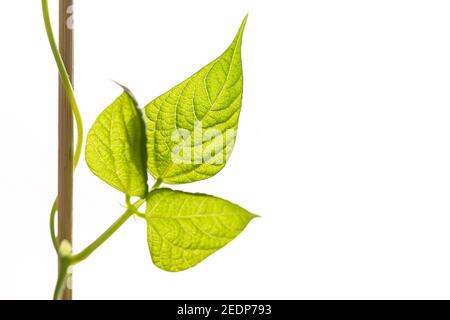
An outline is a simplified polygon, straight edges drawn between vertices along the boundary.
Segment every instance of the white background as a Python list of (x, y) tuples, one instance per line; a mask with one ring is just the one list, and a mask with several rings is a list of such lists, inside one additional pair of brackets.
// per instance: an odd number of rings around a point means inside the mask
[[(147, 246), (145, 221), (131, 219), (107, 243), (74, 270), (74, 297), (78, 299), (106, 298), (171, 299), (233, 298), (237, 299), (328, 298), (450, 298), (450, 18), (449, 1), (247, 1), (175, 0), (157, 1), (93, 0), (76, 2), (76, 92), (87, 130), (100, 112), (121, 92), (111, 78), (129, 86), (143, 105), (181, 81), (220, 54), (231, 41), (245, 13), (250, 12), (243, 44), (245, 91), (236, 148), (226, 168), (211, 180), (177, 187), (184, 190), (204, 192), (223, 197), (263, 216), (252, 222), (237, 239), (193, 269), (176, 274), (163, 272), (151, 264)], [(0, 1), (0, 200), (0, 298), (50, 298), (56, 276), (56, 261), (48, 231), (49, 210), (56, 191), (57, 137), (57, 76), (42, 24), (40, 1)], [(124, 211), (122, 195), (92, 175), (83, 161), (76, 175), (74, 245), (77, 252), (90, 242)], [(56, 26), (57, 6), (52, 0), (52, 18)]]

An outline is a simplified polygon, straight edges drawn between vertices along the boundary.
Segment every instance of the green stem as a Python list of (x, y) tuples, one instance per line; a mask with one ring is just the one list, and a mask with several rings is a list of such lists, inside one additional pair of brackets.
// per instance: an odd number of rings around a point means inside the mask
[(133, 208), (137, 208), (141, 206), (145, 201), (145, 199), (141, 199), (132, 204), (132, 208), (128, 208), (121, 217), (114, 222), (109, 228), (94, 241), (88, 246), (83, 250), (80, 253), (72, 255), (69, 260), (71, 265), (79, 263), (87, 258), (99, 247), (115, 233), (134, 213)]
[[(74, 156), (74, 171), (80, 159), (83, 141), (83, 126), (81, 117), (74, 93), (70, 78), (66, 69), (55, 40), (50, 19), (47, 0), (42, 0), (42, 9), (45, 27), (50, 47), (57, 65), (58, 71), (69, 100), (70, 106), (75, 118), (77, 130), (77, 141)], [(56, 199), (52, 209), (52, 217), (51, 226), (54, 227), (53, 219), (57, 210)], [(54, 229), (51, 230), (52, 234), (55, 235)]]
[(131, 197), (129, 195), (125, 195), (125, 200), (127, 208), (133, 211), (133, 214), (140, 218), (144, 218), (145, 220), (145, 214), (142, 213), (138, 211), (139, 210), (135, 207), (133, 205), (131, 202)]
[(55, 217), (57, 210), (57, 198), (56, 198), (53, 203), (50, 216), (50, 230), (52, 242), (53, 246), (55, 250), (58, 254), (59, 256), (59, 246), (57, 238), (55, 231)]
[(128, 208), (113, 224), (94, 241), (88, 246), (78, 254), (71, 255), (67, 255), (63, 253), (59, 252), (59, 249), (57, 249), (60, 261), (60, 266), (61, 266), (54, 292), (53, 300), (60, 300), (65, 287), (65, 283), (68, 277), (68, 271), (70, 267), (86, 259), (115, 233), (133, 214), (136, 214), (137, 210), (147, 199), (140, 199), (134, 203), (130, 203)]
[(68, 271), (70, 267), (71, 266), (69, 261), (66, 256), (66, 258), (60, 258), (60, 272), (59, 272), (57, 281), (55, 287), (53, 296), (53, 300), (61, 300), (62, 298), (63, 293), (66, 286), (66, 282), (68, 278)]
[(83, 126), (81, 116), (76, 100), (73, 88), (67, 71), (64, 63), (57, 46), (53, 32), (49, 14), (48, 5), (48, 0), (42, 0), (42, 8), (45, 27), (48, 39), (59, 73), (61, 79), (68, 98), (71, 109), (74, 115), (76, 121), (77, 131), (77, 142), (74, 154), (74, 168), (76, 167), (80, 158), (81, 154), (83, 138)]
[(162, 183), (162, 179), (157, 179), (153, 186), (152, 187), (150, 191), (152, 191), (160, 187)]
[(144, 214), (140, 212), (135, 208), (132, 208), (133, 212), (134, 215), (142, 219), (145, 219), (146, 218), (145, 214)]
[[(77, 133), (77, 138), (73, 162), (73, 170), (75, 170), (81, 156), (83, 140), (83, 126), (81, 117), (70, 78), (56, 43), (52, 28), (48, 7), (48, 0), (42, 0), (42, 10), (45, 28), (51, 50), (58, 69), (59, 75), (67, 96), (70, 107), (76, 121)], [(60, 299), (64, 291), (66, 281), (68, 276), (67, 272), (70, 265), (66, 257), (62, 257), (59, 248), (60, 245), (55, 232), (55, 216), (58, 209), (57, 206), (57, 197), (53, 203), (50, 215), (50, 230), (52, 243), (59, 259), (60, 269), (54, 295), (54, 299)]]
[[(77, 140), (74, 155), (74, 171), (77, 166), (81, 155), (83, 140), (83, 126), (81, 117), (74, 93), (74, 91), (66, 68), (57, 46), (52, 28), (48, 7), (48, 0), (42, 0), (42, 9), (45, 27), (50, 47), (57, 65), (58, 71), (68, 98), (70, 106), (76, 122), (77, 132)], [(54, 221), (57, 210), (57, 198), (56, 198), (51, 209), (50, 220), (50, 229), (52, 241), (55, 250), (59, 255), (59, 246), (54, 227), (55, 225)]]
[[(145, 218), (145, 215), (139, 212), (138, 209), (141, 205), (145, 203), (146, 199), (148, 199), (149, 195), (145, 198), (140, 199), (133, 203), (131, 203), (130, 196), (126, 195), (127, 210), (103, 233), (99, 237), (83, 250), (80, 253), (72, 255), (69, 259), (70, 264), (73, 265), (79, 263), (87, 258), (99, 247), (115, 233), (133, 214), (135, 214), (141, 217)], [(154, 184), (151, 189), (151, 191), (159, 188), (162, 183), (162, 180), (158, 179)]]
[[(54, 292), (53, 299), (56, 300), (60, 300), (64, 291), (65, 285), (68, 278), (68, 272), (71, 267), (72, 266), (86, 259), (98, 248), (116, 232), (137, 210), (146, 200), (144, 199), (140, 199), (134, 203), (130, 204), (128, 209), (103, 233), (99, 237), (83, 250), (80, 253), (72, 255), (67, 255), (63, 254), (57, 249), (58, 254), (60, 258), (60, 270)], [(129, 199), (127, 196), (127, 203)]]

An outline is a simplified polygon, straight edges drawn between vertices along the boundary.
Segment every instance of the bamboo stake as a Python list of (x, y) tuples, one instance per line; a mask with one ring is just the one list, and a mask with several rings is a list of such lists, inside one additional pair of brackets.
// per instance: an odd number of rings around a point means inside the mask
[[(73, 139), (73, 118), (68, 99), (61, 80), (59, 82), (59, 96), (58, 111), (59, 115), (58, 126), (58, 241), (66, 240), (72, 244), (72, 224), (73, 218), (72, 214), (73, 200), (73, 150), (74, 146)], [(73, 27), (72, 23), (73, 7), (73, 0), (59, 0), (59, 49), (66, 68), (72, 83), (73, 83)], [(70, 274), (62, 298), (65, 300), (72, 300), (71, 278)], [(60, 261), (57, 267), (61, 267)]]

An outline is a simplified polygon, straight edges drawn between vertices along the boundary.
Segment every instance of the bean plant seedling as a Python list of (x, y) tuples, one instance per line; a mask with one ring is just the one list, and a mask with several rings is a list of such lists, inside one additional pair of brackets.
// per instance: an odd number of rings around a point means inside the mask
[[(58, 207), (55, 200), (51, 213), (51, 237), (60, 262), (60, 268), (54, 295), (55, 300), (61, 298), (71, 267), (85, 260), (132, 216), (144, 219), (147, 224), (147, 240), (152, 261), (158, 268), (171, 272), (186, 270), (196, 265), (234, 239), (256, 215), (227, 200), (205, 194), (184, 192), (160, 187), (164, 184), (173, 185), (189, 183), (210, 178), (216, 174), (225, 166), (234, 146), (243, 93), (243, 77), (241, 57), (241, 44), (247, 17), (245, 17), (235, 37), (224, 53), (185, 80), (140, 109), (136, 100), (130, 90), (122, 85), (123, 91), (96, 119), (87, 135), (85, 153), (86, 164), (96, 176), (124, 194), (126, 211), (97, 239), (79, 253), (72, 253), (71, 243), (65, 239), (58, 239), (55, 230), (55, 218)], [(74, 170), (81, 154), (83, 133), (81, 118), (71, 83), (54, 38), (49, 16), (47, 0), (42, 0), (43, 14), (48, 38), (77, 126), (77, 142), (74, 154)], [(149, 175), (153, 180), (148, 188)], [(145, 212), (138, 211), (145, 204)]]

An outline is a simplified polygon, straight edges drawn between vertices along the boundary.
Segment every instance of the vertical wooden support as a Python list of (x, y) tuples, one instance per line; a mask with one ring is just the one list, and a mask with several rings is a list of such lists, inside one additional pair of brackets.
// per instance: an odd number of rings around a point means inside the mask
[[(73, 118), (70, 106), (63, 85), (60, 79), (59, 84), (59, 95), (58, 112), (59, 116), (58, 133), (58, 241), (67, 240), (72, 244), (72, 224), (73, 218), (72, 214), (73, 200), (73, 149), (74, 147)], [(72, 23), (73, 7), (73, 0), (59, 0), (59, 49), (72, 83), (73, 83), (73, 27)], [(67, 280), (67, 284), (63, 294), (63, 300), (72, 300), (71, 279), (71, 274)]]

